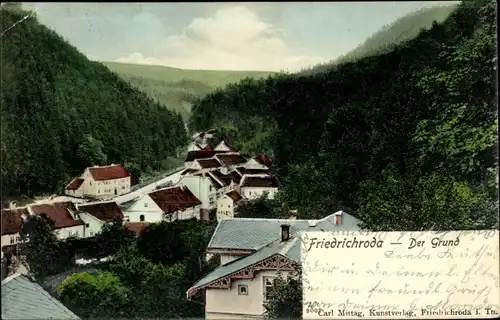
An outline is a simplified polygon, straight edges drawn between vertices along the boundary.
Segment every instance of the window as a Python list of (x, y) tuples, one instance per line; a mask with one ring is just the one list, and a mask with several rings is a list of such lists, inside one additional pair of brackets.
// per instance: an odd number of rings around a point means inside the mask
[(212, 191), (213, 190), (213, 186), (211, 184), (209, 187), (209, 191)]
[(230, 208), (230, 205), (228, 205), (228, 208)]
[(145, 221), (145, 216), (144, 215), (140, 215), (140, 221)]
[(94, 234), (94, 232), (92, 230), (90, 233), (90, 236), (93, 236)]
[(251, 190), (249, 193), (250, 197), (252, 194)]
[(90, 181), (89, 183), (91, 187), (92, 183), (92, 182)]
[(148, 203), (144, 203), (144, 207), (148, 207)]
[(21, 241), (21, 237), (20, 236), (16, 236), (16, 242), (20, 242)]
[(10, 244), (14, 244), (15, 242), (15, 238), (16, 237), (12, 236), (10, 238)]
[(274, 277), (263, 277), (264, 283), (264, 299), (267, 301), (272, 293), (274, 289)]
[(238, 294), (241, 295), (248, 295), (248, 289), (247, 285), (238, 285)]
[(85, 226), (87, 228), (91, 227), (90, 226), (89, 223), (86, 223)]

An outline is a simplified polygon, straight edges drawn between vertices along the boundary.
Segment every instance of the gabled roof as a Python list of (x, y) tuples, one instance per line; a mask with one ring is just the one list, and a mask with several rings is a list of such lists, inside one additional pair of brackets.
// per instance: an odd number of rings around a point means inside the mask
[(214, 171), (209, 172), (214, 176), (221, 182), (222, 182), (224, 186), (228, 186), (231, 184), (232, 180), (232, 176), (228, 174), (224, 174), (218, 170), (214, 170)]
[(197, 159), (203, 159), (210, 158), (217, 154), (225, 153), (227, 151), (221, 151), (203, 150), (197, 150), (193, 151), (188, 152), (186, 157), (185, 162), (191, 162)]
[(107, 201), (109, 202), (86, 203), (81, 204), (77, 204), (78, 210), (88, 213), (101, 221), (108, 222), (123, 221), (124, 216), (122, 210), (115, 201)]
[(231, 176), (233, 180), (236, 184), (239, 184), (241, 180), (242, 176), (238, 171), (234, 170), (229, 173)]
[(202, 168), (206, 169), (209, 168), (217, 168), (221, 166), (221, 163), (216, 159), (213, 158), (209, 159), (198, 159), (196, 160)]
[(269, 167), (272, 166), (272, 159), (264, 153), (262, 153), (254, 158), (257, 162), (261, 164)]
[(220, 154), (216, 155), (216, 158), (224, 165), (236, 165), (241, 164), (247, 162), (247, 161), (241, 154), (237, 153), (233, 153), (231, 154)]
[(238, 167), (235, 169), (242, 175), (271, 175), (271, 173), (272, 173), (270, 169), (262, 169), (250, 168), (246, 168), (242, 166)]
[(163, 212), (168, 214), (173, 213), (179, 210), (183, 210), (190, 207), (193, 207), (202, 203), (187, 187), (171, 187), (163, 189), (157, 190), (148, 194), (151, 198), (158, 206)]
[(225, 194), (229, 197), (235, 202), (237, 202), (243, 199), (243, 198), (239, 192), (235, 190), (232, 190)]
[(223, 140), (213, 149), (216, 150), (220, 147), (224, 147), (223, 146), (227, 147), (227, 150), (228, 148), (230, 152), (237, 152), (238, 150), (230, 145), (227, 141)]
[(300, 262), (300, 239), (296, 237), (285, 242), (282, 242), (281, 239), (274, 241), (263, 247), (253, 254), (234, 260), (227, 264), (220, 266), (200, 280), (187, 291), (188, 295), (195, 290), (198, 290), (208, 285), (221, 278), (235, 274), (235, 273), (276, 255), (280, 255), (294, 262)]
[(15, 234), (20, 232), (23, 224), (22, 215), (29, 215), (28, 209), (24, 208), (17, 208), (15, 209), (5, 209), (1, 210), (1, 235)]
[(54, 229), (66, 228), (75, 226), (84, 225), (83, 221), (78, 219), (76, 220), (72, 217), (68, 210), (68, 209), (76, 212), (77, 210), (73, 202), (56, 202), (55, 203), (30, 205), (29, 207), (34, 214), (39, 215), (45, 214), (49, 218), (54, 221)]
[(75, 179), (67, 185), (66, 190), (77, 190), (81, 187), (84, 182), (84, 179), (78, 178)]
[(89, 170), (94, 180), (99, 181), (117, 179), (125, 178), (130, 176), (130, 173), (126, 170), (124, 166), (120, 164), (115, 165), (105, 166), (94, 167), (90, 167)]
[(2, 309), (2, 318), (7, 320), (12, 319), (81, 319), (67, 308), (39, 285), (25, 276), (20, 274), (15, 274), (8, 277), (2, 281), (1, 286), (2, 295), (1, 299)]
[(280, 225), (285, 224), (290, 225), (291, 234), (294, 235), (301, 231), (326, 231), (359, 230), (359, 224), (361, 221), (349, 214), (342, 212), (342, 225), (336, 225), (335, 213), (320, 220), (308, 220), (270, 219), (240, 218), (220, 221), (206, 249), (224, 249), (247, 250), (256, 250), (280, 238)]
[(271, 188), (277, 188), (278, 186), (278, 182), (276, 178), (271, 176), (249, 176), (245, 175), (240, 183), (241, 188), (242, 187), (250, 187)]

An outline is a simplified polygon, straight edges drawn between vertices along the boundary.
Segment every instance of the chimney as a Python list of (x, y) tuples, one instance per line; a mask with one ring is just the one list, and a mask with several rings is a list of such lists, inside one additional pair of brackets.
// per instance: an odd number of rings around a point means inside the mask
[(342, 211), (339, 211), (334, 214), (335, 216), (335, 224), (337, 225), (341, 225), (342, 223)]
[(281, 240), (282, 242), (287, 241), (290, 239), (290, 225), (284, 224), (282, 225), (281, 226)]
[(12, 201), (10, 202), (9, 203), (9, 209), (15, 209), (16, 207), (16, 202)]
[(295, 220), (297, 219), (298, 211), (299, 210), (294, 210), (296, 209), (292, 210), (289, 211), (289, 215), (288, 219), (291, 220)]

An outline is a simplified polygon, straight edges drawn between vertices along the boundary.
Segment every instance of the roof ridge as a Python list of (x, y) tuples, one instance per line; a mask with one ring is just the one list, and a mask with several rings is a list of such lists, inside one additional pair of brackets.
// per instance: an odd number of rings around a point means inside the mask
[(1, 281), (1, 284), (2, 286), (14, 279), (18, 278), (18, 277), (23, 275), (22, 273), (16, 272), (13, 274), (12, 274)]
[(115, 200), (107, 200), (103, 201), (88, 202), (78, 203), (74, 203), (78, 206), (84, 206), (89, 205), (102, 204), (111, 203), (115, 203), (117, 204)]

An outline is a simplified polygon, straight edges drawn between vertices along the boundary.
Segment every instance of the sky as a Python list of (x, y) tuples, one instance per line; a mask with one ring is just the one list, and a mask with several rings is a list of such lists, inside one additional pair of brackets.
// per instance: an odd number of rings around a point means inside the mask
[(187, 69), (236, 70), (295, 71), (331, 60), (353, 49), (382, 27), (409, 13), (425, 8), (442, 5), (448, 5), (452, 2), (420, 1), (416, 2), (253, 2), (155, 3), (22, 3), (25, 9), (36, 9), (38, 20), (52, 29), (92, 60), (161, 65)]

